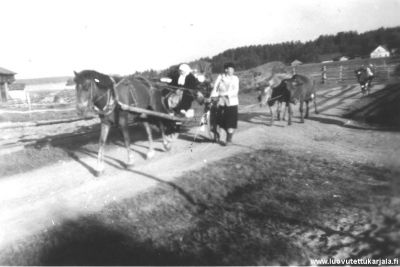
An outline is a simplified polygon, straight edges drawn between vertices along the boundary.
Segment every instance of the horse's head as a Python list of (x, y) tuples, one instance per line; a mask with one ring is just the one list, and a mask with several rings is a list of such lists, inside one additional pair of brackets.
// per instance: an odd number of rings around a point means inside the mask
[(82, 115), (93, 108), (98, 108), (103, 109), (104, 105), (108, 104), (109, 100), (114, 84), (113, 80), (109, 76), (90, 70), (85, 70), (78, 73), (74, 71), (74, 80), (76, 87), (76, 99), (77, 103), (76, 105), (78, 113)]
[(91, 107), (92, 103), (91, 102), (90, 95), (92, 91), (93, 84), (93, 80), (86, 76), (84, 72), (85, 71), (79, 72), (80, 73), (74, 71), (74, 78), (76, 93), (76, 106), (78, 113), (78, 114), (82, 115), (86, 113), (87, 111), (91, 109)]

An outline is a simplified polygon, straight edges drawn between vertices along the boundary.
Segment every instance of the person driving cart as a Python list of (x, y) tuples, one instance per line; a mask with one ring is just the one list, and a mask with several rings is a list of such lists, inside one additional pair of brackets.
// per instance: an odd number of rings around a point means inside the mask
[(175, 113), (179, 114), (179, 113), (187, 115), (186, 114), (191, 107), (192, 101), (193, 103), (194, 97), (193, 92), (189, 90), (197, 90), (199, 82), (193, 74), (191, 69), (188, 64), (183, 63), (179, 66), (178, 73), (172, 76), (171, 79), (170, 85), (183, 88), (179, 89), (174, 92), (180, 97), (179, 101), (173, 109)]

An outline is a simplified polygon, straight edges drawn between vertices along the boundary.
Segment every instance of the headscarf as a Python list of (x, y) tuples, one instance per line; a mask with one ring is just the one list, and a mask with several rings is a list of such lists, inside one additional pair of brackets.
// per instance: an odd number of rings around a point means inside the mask
[(191, 71), (191, 69), (189, 65), (184, 63), (179, 66), (179, 70), (182, 71), (182, 75), (181, 73), (178, 79), (178, 84), (180, 85), (184, 85), (186, 77)]

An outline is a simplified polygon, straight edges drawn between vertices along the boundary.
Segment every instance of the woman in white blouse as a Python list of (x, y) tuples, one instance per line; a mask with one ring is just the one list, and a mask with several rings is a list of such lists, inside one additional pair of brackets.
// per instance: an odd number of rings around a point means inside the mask
[(239, 79), (234, 73), (234, 63), (228, 63), (224, 65), (225, 73), (219, 75), (214, 85), (213, 91), (211, 93), (211, 98), (218, 98), (218, 103), (217, 122), (218, 126), (224, 129), (227, 133), (226, 144), (230, 144), (232, 141), (232, 137), (234, 132), (237, 127), (238, 115), (238, 107)]

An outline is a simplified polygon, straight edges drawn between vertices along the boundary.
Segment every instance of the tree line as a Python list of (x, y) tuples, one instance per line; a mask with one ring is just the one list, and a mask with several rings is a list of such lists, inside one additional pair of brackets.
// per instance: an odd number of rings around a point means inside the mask
[[(251, 68), (273, 61), (281, 61), (288, 64), (297, 59), (304, 63), (320, 62), (325, 55), (330, 54), (334, 54), (346, 56), (350, 58), (361, 57), (369, 57), (370, 53), (379, 45), (385, 45), (393, 54), (398, 55), (400, 51), (400, 27), (382, 28), (376, 30), (360, 33), (353, 31), (340, 32), (333, 35), (322, 35), (314, 40), (305, 42), (296, 41), (286, 42), (276, 44), (254, 45), (230, 49), (225, 51), (210, 58), (201, 58), (188, 64), (196, 64), (196, 62), (210, 62), (213, 73), (218, 73), (223, 71), (223, 65), (227, 62), (231, 62), (235, 63), (237, 70), (245, 70)], [(143, 75), (152, 77), (166, 75), (176, 71), (177, 65), (174, 65), (160, 73), (153, 70), (142, 72)]]

